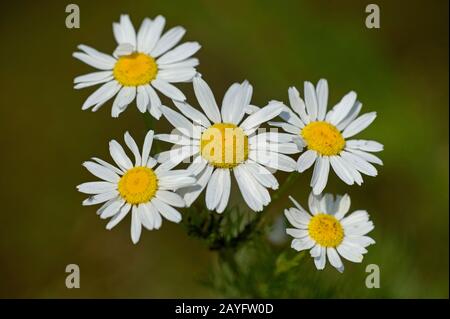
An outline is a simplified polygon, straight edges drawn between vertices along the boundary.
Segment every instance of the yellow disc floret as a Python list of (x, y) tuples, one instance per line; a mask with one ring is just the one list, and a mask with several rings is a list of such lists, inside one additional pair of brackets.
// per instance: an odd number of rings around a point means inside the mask
[(157, 65), (154, 59), (146, 54), (140, 53), (133, 53), (133, 54), (120, 57), (116, 63), (113, 70), (113, 74), (115, 78), (118, 82), (124, 86), (138, 86), (147, 84), (155, 78), (158, 71)]
[(320, 245), (324, 247), (337, 247), (342, 241), (344, 237), (344, 231), (342, 226), (340, 222), (334, 216), (326, 214), (320, 213), (311, 218), (308, 226), (309, 236), (314, 240)]
[(219, 168), (231, 168), (235, 167), (248, 159), (248, 138), (244, 131), (239, 127), (233, 124), (227, 123), (216, 123), (204, 131), (201, 137), (201, 145), (200, 145), (202, 157), (208, 161), (212, 165)]
[(120, 195), (127, 203), (134, 204), (139, 204), (149, 202), (155, 194), (158, 188), (158, 182), (157, 177), (153, 170), (147, 167), (134, 167), (126, 172), (121, 178), (118, 184), (118, 188)]
[(307, 125), (302, 129), (301, 134), (307, 145), (308, 149), (317, 151), (319, 154), (327, 156), (338, 155), (342, 151), (345, 146), (345, 140), (339, 130), (333, 125), (326, 122), (320, 121), (312, 122)]

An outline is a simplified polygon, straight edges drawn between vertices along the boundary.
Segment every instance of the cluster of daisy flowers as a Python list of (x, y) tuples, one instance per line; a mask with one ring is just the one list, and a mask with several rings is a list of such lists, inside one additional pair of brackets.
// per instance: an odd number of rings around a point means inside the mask
[[(281, 171), (299, 174), (313, 167), (308, 211), (291, 197), (295, 207), (285, 210), (285, 216), (294, 228), (287, 228), (287, 233), (293, 237), (291, 247), (298, 251), (309, 250), (317, 269), (323, 269), (327, 261), (339, 271), (344, 269), (341, 257), (353, 262), (361, 262), (367, 246), (375, 242), (367, 235), (374, 227), (366, 211), (359, 210), (347, 215), (350, 205), (349, 195), (335, 197), (330, 194), (323, 194), (331, 168), (344, 183), (350, 185), (363, 183), (362, 175), (377, 176), (377, 170), (373, 164), (382, 165), (382, 161), (372, 153), (381, 151), (384, 147), (376, 141), (352, 139), (371, 124), (377, 115), (373, 112), (359, 115), (362, 105), (357, 99), (356, 93), (351, 92), (327, 112), (328, 96), (327, 80), (320, 80), (315, 88), (311, 82), (304, 83), (303, 100), (295, 86), (288, 89), (290, 107), (279, 101), (271, 101), (261, 108), (251, 103), (253, 88), (249, 82), (235, 83), (230, 86), (219, 104), (208, 84), (196, 70), (199, 62), (193, 55), (201, 48), (197, 42), (179, 43), (186, 30), (178, 25), (164, 33), (165, 17), (145, 18), (137, 33), (128, 15), (122, 15), (119, 22), (113, 24), (113, 33), (118, 45), (111, 56), (83, 44), (73, 56), (100, 71), (76, 77), (74, 81), (76, 89), (97, 85), (102, 85), (86, 99), (81, 109), (96, 111), (113, 97), (111, 116), (118, 117), (135, 99), (138, 110), (143, 113), (148, 112), (158, 120), (162, 115), (175, 129), (169, 134), (156, 134), (151, 130), (147, 133), (141, 150), (127, 131), (123, 138), (132, 158), (116, 140), (109, 141), (109, 149), (114, 165), (95, 157), (82, 164), (88, 171), (101, 180), (78, 185), (78, 191), (89, 195), (82, 205), (103, 204), (96, 213), (103, 219), (109, 219), (106, 228), (111, 229), (131, 213), (131, 238), (134, 244), (139, 241), (143, 227), (149, 230), (160, 229), (163, 219), (176, 223), (183, 220), (179, 208), (190, 207), (204, 191), (206, 208), (222, 214), (227, 208), (234, 179), (247, 206), (255, 212), (261, 212), (271, 201), (270, 190), (276, 190), (280, 186), (274, 173)], [(175, 84), (180, 82), (192, 83), (198, 107), (191, 107), (182, 91)], [(151, 154), (152, 144), (154, 139), (172, 144), (171, 148), (158, 154)], [(173, 101), (174, 109), (161, 104), (160, 94)], [(273, 127), (268, 131), (261, 129), (263, 125)], [(297, 160), (291, 157), (295, 154), (300, 154)], [(178, 168), (189, 160), (183, 169)], [(282, 121), (274, 121), (278, 116)]]

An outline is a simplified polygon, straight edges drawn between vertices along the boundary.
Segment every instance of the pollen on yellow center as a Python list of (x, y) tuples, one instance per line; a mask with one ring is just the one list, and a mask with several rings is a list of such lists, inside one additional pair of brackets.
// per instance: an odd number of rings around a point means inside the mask
[(124, 86), (138, 86), (147, 84), (155, 78), (158, 71), (157, 65), (154, 59), (146, 54), (140, 53), (133, 53), (133, 54), (120, 57), (116, 63), (113, 70), (113, 74), (115, 78), (118, 82)]
[(212, 165), (219, 168), (231, 168), (235, 167), (248, 159), (248, 138), (244, 131), (239, 127), (230, 123), (216, 123), (204, 131), (201, 137), (201, 141), (200, 145), (202, 157), (208, 161)]
[(147, 167), (134, 167), (126, 172), (121, 178), (118, 184), (118, 190), (120, 195), (127, 203), (134, 204), (138, 204), (145, 203), (151, 200), (155, 194), (158, 188), (158, 182), (157, 177), (153, 170)]
[(342, 241), (344, 237), (344, 231), (340, 221), (333, 216), (326, 214), (320, 213), (311, 218), (308, 226), (309, 236), (313, 239), (319, 244), (324, 247), (337, 247)]
[(307, 145), (308, 149), (317, 151), (319, 154), (327, 156), (337, 155), (344, 149), (345, 145), (345, 140), (339, 130), (333, 125), (326, 122), (321, 121), (311, 122), (302, 129), (301, 134)]

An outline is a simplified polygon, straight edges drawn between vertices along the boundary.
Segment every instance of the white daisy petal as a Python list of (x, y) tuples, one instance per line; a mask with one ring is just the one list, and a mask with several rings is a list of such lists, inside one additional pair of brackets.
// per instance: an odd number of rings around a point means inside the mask
[(158, 190), (156, 194), (156, 198), (157, 198), (169, 205), (176, 207), (185, 207), (185, 202), (183, 198), (179, 195), (173, 192), (161, 190)]
[(251, 130), (253, 128), (258, 126), (262, 123), (268, 121), (273, 118), (280, 114), (283, 108), (283, 104), (280, 102), (271, 102), (265, 107), (256, 112), (249, 116), (241, 123), (240, 127), (245, 131)]
[(161, 70), (177, 69), (188, 68), (194, 68), (199, 65), (199, 60), (196, 58), (190, 58), (179, 62), (168, 64), (158, 65), (158, 68)]
[(354, 180), (352, 174), (346, 169), (345, 165), (341, 160), (339, 156), (330, 156), (329, 159), (330, 159), (330, 163), (334, 171), (339, 178), (347, 184), (349, 185), (353, 185), (354, 184)]
[(121, 86), (117, 81), (112, 81), (104, 84), (99, 88), (95, 91), (87, 98), (82, 107), (82, 110), (85, 110), (102, 101), (108, 100), (111, 98), (120, 90)]
[(311, 121), (316, 121), (317, 117), (318, 110), (318, 106), (316, 92), (312, 83), (305, 80), (304, 85), (304, 91), (306, 108)]
[[(237, 98), (241, 90), (241, 87), (239, 83), (233, 83), (228, 89), (225, 93), (222, 101), (222, 105), (221, 110), (222, 120), (227, 123), (234, 123), (233, 120), (233, 116), (234, 112), (239, 112), (239, 110), (237, 106), (235, 106)], [(240, 111), (244, 112), (246, 111), (242, 110)]]
[(154, 133), (154, 131), (150, 130), (149, 130), (146, 135), (144, 141), (143, 149), (142, 154), (141, 162), (141, 166), (145, 166), (148, 161), (153, 141)]
[(101, 165), (93, 162), (88, 161), (83, 163), (83, 166), (90, 172), (97, 177), (103, 180), (113, 183), (117, 183), (120, 179), (118, 175), (113, 171), (112, 170)]
[(78, 48), (83, 51), (90, 56), (106, 64), (110, 65), (114, 65), (116, 61), (113, 57), (107, 54), (101, 52), (93, 48), (86, 45), (78, 45)]
[(184, 188), (185, 189), (180, 189), (180, 194), (182, 194), (187, 206), (189, 207), (197, 198), (203, 190), (209, 180), (212, 173), (214, 169), (211, 165), (207, 165), (203, 172), (202, 172), (197, 176), (197, 180), (196, 185)]
[(314, 262), (316, 267), (318, 270), (322, 270), (325, 268), (326, 260), (326, 249), (325, 247), (321, 247), (320, 250), (320, 254), (318, 257), (314, 258)]
[(102, 193), (94, 195), (93, 195), (85, 200), (84, 200), (82, 204), (85, 206), (94, 205), (108, 201), (118, 196), (119, 194), (117, 190), (113, 190), (111, 191)]
[(342, 151), (340, 155), (348, 161), (353, 164), (354, 167), (359, 171), (364, 174), (371, 176), (376, 176), (377, 174), (377, 169), (371, 164), (362, 158), (352, 153), (344, 151)]
[(177, 112), (176, 112), (165, 106), (161, 106), (160, 108), (167, 120), (178, 130), (183, 134), (187, 136), (192, 137), (194, 136), (194, 128), (192, 124), (182, 115)]
[(202, 125), (203, 127), (207, 127), (211, 126), (211, 124), (207, 117), (202, 113), (185, 102), (173, 101), (174, 105), (187, 117), (193, 121), (194, 123)]
[(137, 89), (137, 106), (138, 108), (141, 113), (145, 113), (150, 102), (150, 98), (145, 87), (146, 86), (138, 86)]
[(149, 54), (154, 49), (158, 42), (160, 38), (166, 22), (164, 17), (159, 15), (154, 19), (149, 27), (149, 28), (142, 40), (142, 43), (141, 48), (142, 52)]
[(201, 107), (209, 119), (214, 123), (221, 123), (221, 116), (216, 101), (212, 92), (210, 88), (206, 82), (200, 77), (195, 77), (193, 81), (195, 95)]
[(112, 165), (105, 161), (95, 157), (94, 157), (91, 159), (98, 163), (114, 172), (119, 175), (123, 175), (124, 173), (123, 171), (116, 167)]
[(118, 213), (112, 217), (112, 218), (108, 223), (106, 226), (106, 229), (110, 230), (114, 227), (127, 215), (131, 208), (131, 204), (127, 203), (128, 204), (123, 205)]
[(278, 189), (279, 185), (279, 183), (271, 172), (263, 166), (255, 162), (248, 161), (246, 164), (248, 170), (257, 181), (263, 186), (267, 188), (270, 188), (274, 190)]
[(165, 65), (181, 61), (191, 57), (193, 55), (201, 48), (200, 44), (196, 42), (185, 42), (166, 53), (160, 57), (156, 61), (158, 65), (160, 64)]
[(164, 80), (158, 78), (156, 79), (155, 79), (151, 82), (152, 86), (168, 97), (175, 100), (183, 101), (187, 98), (185, 96), (178, 88)]
[(158, 72), (157, 77), (158, 78), (164, 81), (172, 83), (185, 82), (189, 82), (193, 79), (197, 72), (194, 68), (190, 67), (186, 68), (177, 68), (161, 70)]
[(271, 121), (267, 123), (269, 124), (269, 125), (282, 128), (284, 131), (290, 133), (294, 135), (299, 135), (301, 130), (300, 128), (290, 124), (282, 122), (273, 122)]
[(137, 35), (137, 51), (140, 52), (146, 52), (144, 51), (146, 43), (146, 41), (145, 43), (146, 37), (151, 27), (152, 22), (151, 19), (147, 18), (145, 18), (142, 22), (138, 32)]
[(120, 23), (114, 22), (113, 25), (113, 31), (114, 37), (116, 41), (118, 44), (126, 42), (125, 41), (125, 36)]
[(118, 197), (112, 201), (100, 214), (100, 218), (102, 219), (106, 219), (112, 217), (118, 213), (125, 202), (122, 198)]
[(181, 221), (182, 217), (180, 213), (175, 209), (157, 198), (153, 198), (152, 203), (158, 210), (161, 215), (168, 220), (174, 222), (174, 223), (178, 223)]
[(149, 85), (144, 86), (146, 90), (150, 100), (150, 102), (148, 105), (148, 110), (151, 114), (151, 115), (157, 119), (159, 119), (162, 113), (161, 114), (160, 106), (162, 105), (160, 99), (154, 89)]
[(344, 165), (346, 170), (351, 174), (353, 179), (357, 185), (360, 185), (364, 182), (360, 173), (350, 161), (343, 157), (340, 157), (340, 160), (343, 165)]
[(230, 170), (226, 169), (225, 169), (221, 171), (222, 176), (221, 180), (223, 193), (222, 194), (218, 205), (216, 209), (217, 213), (222, 213), (225, 209), (227, 206), (229, 198), (231, 191), (231, 181)]
[(110, 155), (119, 167), (124, 171), (131, 169), (133, 165), (131, 161), (120, 144), (116, 141), (112, 139), (109, 144)]
[(129, 15), (124, 14), (120, 16), (120, 25), (122, 29), (123, 38), (124, 42), (129, 43), (136, 47), (136, 33), (133, 25), (130, 19)]
[(350, 141), (346, 141), (346, 147), (353, 149), (369, 152), (379, 152), (383, 150), (384, 148), (382, 144), (378, 142), (374, 141), (366, 140), (348, 140)]
[(215, 169), (208, 183), (206, 190), (205, 200), (207, 208), (210, 210), (215, 210), (218, 205), (220, 201), (223, 190), (222, 187), (223, 187), (222, 180), (222, 170), (224, 169)]
[(330, 163), (329, 161), (329, 157), (325, 156), (324, 155), (317, 160), (321, 162), (320, 167), (320, 171), (318, 171), (317, 179), (313, 187), (313, 192), (316, 194), (320, 194), (323, 190), (325, 187), (327, 183), (329, 172)]
[(297, 163), (297, 168), (298, 172), (302, 173), (313, 165), (317, 158), (317, 152), (313, 150), (308, 150), (305, 152), (298, 158)]
[(141, 233), (142, 229), (142, 225), (140, 219), (140, 215), (139, 217), (137, 206), (134, 205), (132, 208), (132, 212), (131, 229), (131, 238), (133, 243), (136, 244), (139, 240)]
[(152, 211), (149, 209), (150, 205), (146, 204), (140, 204), (138, 207), (138, 212), (139, 218), (143, 226), (148, 230), (153, 230), (154, 228), (154, 220)]
[(74, 54), (73, 52), (73, 57), (95, 68), (102, 70), (112, 70), (115, 64), (115, 60), (111, 57), (114, 61), (109, 61), (107, 62), (97, 56), (93, 56), (88, 54), (79, 52), (75, 52)]
[(336, 219), (341, 220), (349, 210), (351, 203), (350, 197), (346, 194), (340, 199), (338, 206), (338, 209), (335, 215), (334, 215)]
[(114, 51), (113, 54), (114, 57), (118, 58), (121, 56), (125, 56), (130, 55), (134, 52), (135, 48), (131, 43), (122, 43), (118, 45)]
[(348, 260), (353, 262), (358, 263), (362, 262), (363, 258), (364, 257), (360, 254), (351, 249), (349, 246), (343, 245), (339, 245), (337, 248), (337, 252), (343, 257)]
[(193, 140), (183, 135), (173, 134), (158, 134), (153, 137), (157, 140), (168, 142), (173, 144), (186, 146), (194, 144)]
[(306, 250), (312, 248), (315, 244), (313, 241), (308, 238), (304, 239), (297, 239), (297, 238), (292, 240), (291, 245), (292, 248), (298, 251)]
[(320, 79), (316, 87), (317, 100), (318, 108), (318, 115), (317, 117), (318, 121), (323, 121), (325, 118), (327, 106), (328, 98), (328, 84), (326, 80), (324, 79)]
[(93, 82), (103, 80), (108, 78), (113, 74), (112, 71), (108, 71), (101, 71), (89, 73), (84, 75), (78, 76), (74, 79), (74, 83), (91, 82)]
[(292, 125), (293, 125), (299, 128), (303, 128), (304, 127), (304, 123), (303, 122), (291, 109), (287, 107), (283, 107), (283, 109), (281, 113), (279, 115), (281, 118)]
[(320, 256), (321, 252), (321, 246), (317, 244), (310, 250), (310, 253), (311, 257), (315, 258)]
[(139, 166), (141, 163), (141, 157), (138, 146), (137, 145), (135, 141), (127, 131), (124, 136), (125, 142), (128, 147), (132, 152), (135, 158), (135, 166)]
[(102, 84), (106, 82), (110, 82), (114, 80), (114, 78), (112, 75), (107, 78), (100, 80), (96, 81), (86, 82), (79, 83), (74, 86), (74, 89), (80, 89), (93, 86), (100, 84)]
[(77, 186), (78, 191), (87, 194), (98, 194), (111, 191), (117, 189), (117, 185), (113, 183), (101, 181), (102, 182), (88, 182), (81, 184)]
[(289, 97), (290, 105), (295, 112), (299, 115), (305, 125), (310, 123), (310, 119), (309, 115), (307, 115), (306, 111), (306, 107), (304, 102), (300, 97), (300, 95), (298, 91), (295, 87), (290, 87), (288, 91), (289, 95)]
[(247, 205), (253, 210), (257, 212), (262, 211), (264, 205), (256, 194), (255, 189), (255, 185), (250, 178), (246, 178), (245, 171), (241, 166), (236, 166), (233, 170), (234, 175), (237, 182), (242, 195)]
[(338, 123), (336, 127), (337, 127), (337, 129), (341, 131), (345, 129), (359, 114), (362, 108), (362, 103), (361, 103), (357, 101), (355, 103), (345, 118)]
[(335, 105), (331, 111), (330, 115), (327, 120), (331, 123), (331, 124), (336, 125), (344, 119), (349, 113), (354, 105), (356, 101), (357, 96), (355, 92), (351, 91), (343, 97), (339, 103)]
[(321, 197), (316, 195), (312, 192), (311, 192), (308, 198), (308, 206), (311, 214), (315, 215), (320, 212), (320, 199)]
[(374, 163), (379, 165), (383, 165), (383, 163), (381, 159), (374, 155), (373, 154), (358, 150), (352, 149), (348, 149), (349, 152), (354, 154), (355, 155), (360, 157), (366, 161), (370, 163)]
[(309, 235), (309, 231), (305, 229), (289, 228), (287, 228), (286, 231), (287, 234), (295, 238), (301, 238), (308, 237)]
[(348, 125), (343, 132), (342, 135), (344, 138), (348, 138), (353, 136), (364, 130), (366, 128), (374, 121), (377, 115), (376, 112), (369, 112), (371, 113), (367, 113), (360, 116)]
[(293, 172), (296, 168), (296, 162), (291, 158), (283, 154), (262, 150), (264, 151), (249, 151), (249, 157), (250, 159), (267, 167), (287, 172)]
[(136, 87), (126, 86), (128, 87), (122, 87), (116, 97), (113, 103), (113, 105), (111, 111), (111, 116), (115, 118), (119, 116), (134, 99), (136, 95)]
[(327, 256), (330, 263), (330, 264), (341, 272), (343, 271), (343, 264), (336, 250), (337, 249), (331, 248), (333, 247), (328, 247), (327, 250)]
[(155, 57), (156, 58), (163, 54), (174, 47), (181, 39), (184, 35), (186, 31), (183, 27), (177, 26), (167, 31), (160, 39), (157, 43), (153, 50), (150, 52), (151, 56)]

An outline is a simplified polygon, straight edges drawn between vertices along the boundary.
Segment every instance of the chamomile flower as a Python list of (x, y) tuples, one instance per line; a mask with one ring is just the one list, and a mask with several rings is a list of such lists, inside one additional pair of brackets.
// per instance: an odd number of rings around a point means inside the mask
[(150, 130), (145, 137), (142, 153), (140, 153), (136, 143), (129, 133), (125, 133), (125, 143), (134, 155), (134, 164), (117, 141), (113, 140), (109, 143), (110, 154), (117, 166), (112, 165), (98, 158), (94, 158), (90, 161), (84, 162), (83, 167), (103, 181), (89, 182), (76, 186), (80, 192), (93, 195), (83, 201), (83, 205), (92, 205), (104, 203), (97, 213), (103, 219), (111, 218), (105, 227), (109, 230), (116, 226), (131, 210), (131, 238), (134, 244), (138, 242), (141, 234), (142, 225), (149, 230), (157, 229), (161, 227), (163, 217), (172, 222), (179, 223), (183, 217), (174, 207), (185, 207), (185, 200), (174, 191), (179, 188), (195, 184), (195, 179), (185, 170), (170, 170), (165, 167), (159, 166), (155, 168), (157, 161), (150, 154), (154, 133)]
[[(223, 99), (221, 109), (217, 105), (214, 95), (205, 81), (199, 77), (195, 77), (193, 81), (195, 94), (202, 111), (197, 110), (185, 102), (173, 101), (182, 114), (163, 106), (161, 107), (163, 114), (178, 132), (171, 134), (158, 134), (154, 138), (176, 144), (175, 148), (159, 154), (157, 160), (169, 166), (177, 165), (186, 159), (193, 157), (193, 161), (186, 170), (194, 173), (198, 180), (197, 185), (180, 190), (184, 195), (187, 205), (191, 204), (206, 187), (206, 208), (222, 213), (227, 206), (231, 189), (231, 173), (233, 173), (245, 202), (253, 211), (261, 211), (271, 200), (268, 189), (278, 189), (278, 182), (268, 169), (276, 169), (289, 172), (295, 170), (295, 161), (286, 155), (299, 152), (299, 146), (292, 141), (290, 134), (271, 132), (255, 134), (260, 125), (277, 116), (283, 108), (282, 102), (272, 102), (262, 108), (250, 105), (252, 94), (252, 86), (246, 81), (241, 84), (235, 83), (228, 89)], [(245, 118), (246, 113), (253, 113)]]
[(305, 101), (303, 101), (295, 87), (289, 88), (289, 98), (292, 109), (286, 107), (280, 115), (286, 122), (271, 122), (270, 124), (281, 128), (285, 131), (299, 137), (307, 149), (297, 160), (297, 171), (302, 172), (314, 165), (313, 176), (310, 184), (313, 189), (314, 194), (320, 194), (326, 186), (331, 166), (338, 177), (349, 185), (357, 184), (361, 185), (363, 181), (361, 173), (371, 176), (377, 176), (377, 170), (371, 163), (382, 165), (382, 160), (369, 152), (378, 152), (383, 150), (383, 145), (375, 141), (367, 140), (348, 139), (362, 131), (370, 125), (376, 117), (376, 112), (367, 113), (358, 117), (362, 104), (356, 100), (356, 92), (351, 92), (344, 96), (341, 101), (337, 104), (327, 113), (328, 87), (327, 81), (322, 79), (318, 83), (316, 88), (309, 82), (305, 82), (304, 87)]
[(340, 256), (352, 262), (359, 263), (363, 260), (363, 256), (367, 251), (366, 247), (376, 242), (373, 239), (365, 235), (373, 230), (374, 226), (367, 212), (363, 210), (357, 210), (347, 216), (346, 215), (350, 207), (350, 197), (347, 195), (334, 197), (330, 194), (316, 196), (312, 192), (309, 197), (309, 213), (296, 201), (291, 196), (290, 198), (296, 207), (285, 210), (285, 215), (294, 228), (290, 228), (286, 229), (287, 234), (295, 238), (291, 241), (291, 247), (297, 251), (310, 250), (310, 254), (314, 259), (315, 266), (319, 270), (324, 269), (327, 259), (338, 271), (343, 272), (344, 266)]
[(183, 27), (177, 26), (162, 34), (165, 24), (165, 18), (159, 15), (153, 20), (148, 18), (144, 19), (137, 34), (128, 15), (121, 15), (119, 23), (113, 23), (113, 32), (118, 45), (112, 57), (85, 45), (77, 46), (83, 52), (75, 52), (72, 56), (101, 71), (76, 77), (74, 81), (76, 89), (102, 84), (99, 88), (88, 97), (82, 107), (83, 111), (90, 108), (95, 112), (105, 103), (116, 95), (111, 112), (112, 117), (118, 117), (136, 97), (137, 107), (142, 114), (148, 110), (157, 120), (161, 115), (160, 109), (161, 101), (155, 90), (172, 99), (185, 100), (185, 95), (171, 83), (184, 82), (190, 82), (196, 73), (197, 59), (191, 57), (201, 48), (197, 42), (187, 42), (173, 48), (181, 39), (185, 32)]

